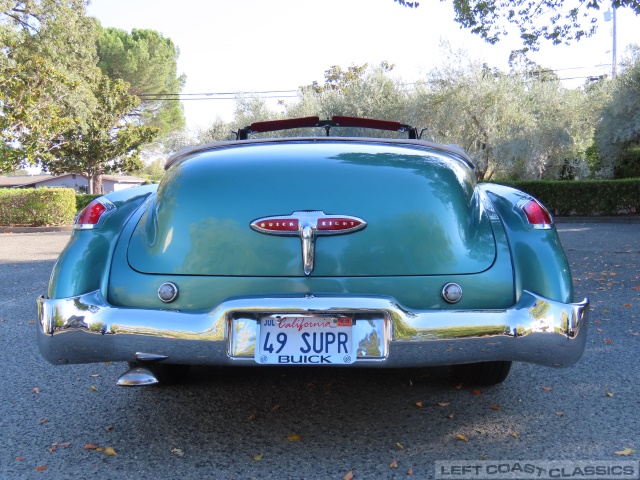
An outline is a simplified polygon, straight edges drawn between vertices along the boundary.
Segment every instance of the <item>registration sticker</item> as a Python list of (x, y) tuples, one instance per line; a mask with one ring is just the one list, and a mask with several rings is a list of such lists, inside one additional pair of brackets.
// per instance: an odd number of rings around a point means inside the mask
[(254, 357), (256, 362), (260, 364), (275, 364), (284, 365), (298, 364), (311, 365), (350, 364), (356, 361), (356, 352), (355, 337), (352, 332), (354, 324), (352, 317), (346, 316), (322, 316), (310, 315), (306, 316), (272, 315), (259, 320), (259, 334)]

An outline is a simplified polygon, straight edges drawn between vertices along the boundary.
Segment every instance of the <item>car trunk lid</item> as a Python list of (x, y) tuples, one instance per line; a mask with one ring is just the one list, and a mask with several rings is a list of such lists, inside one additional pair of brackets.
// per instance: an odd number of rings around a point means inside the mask
[[(495, 260), (496, 251), (492, 228), (477, 195), (472, 170), (461, 160), (429, 148), (390, 143), (318, 140), (250, 144), (201, 152), (178, 162), (168, 170), (154, 199), (149, 203), (130, 240), (127, 256), (131, 267), (143, 273), (218, 276), (322, 276), (331, 277), (462, 274), (478, 273), (489, 268)], [(350, 232), (327, 232), (306, 245), (299, 228), (286, 233), (263, 232), (250, 226), (258, 219), (287, 219), (304, 221), (310, 217), (317, 220), (330, 218), (357, 219), (367, 224)], [(305, 272), (305, 249), (313, 246), (311, 271)]]

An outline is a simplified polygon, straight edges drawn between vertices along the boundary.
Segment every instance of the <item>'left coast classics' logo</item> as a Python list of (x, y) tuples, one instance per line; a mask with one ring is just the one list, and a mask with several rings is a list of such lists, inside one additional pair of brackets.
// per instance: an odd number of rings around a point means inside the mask
[(297, 211), (289, 215), (280, 215), (260, 218), (254, 221), (250, 225), (253, 230), (265, 234), (291, 236), (299, 236), (301, 240), (304, 274), (308, 275), (314, 270), (315, 237), (322, 235), (335, 235), (351, 233), (364, 229), (367, 225), (365, 221), (356, 217), (341, 215), (328, 215), (321, 211)]

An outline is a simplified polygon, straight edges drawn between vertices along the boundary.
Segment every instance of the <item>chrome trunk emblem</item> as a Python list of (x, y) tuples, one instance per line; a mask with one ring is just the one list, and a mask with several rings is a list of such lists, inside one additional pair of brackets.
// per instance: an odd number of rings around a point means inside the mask
[(315, 246), (315, 240), (317, 236), (326, 235), (337, 235), (351, 233), (364, 229), (367, 225), (365, 221), (356, 217), (340, 215), (328, 215), (321, 211), (297, 211), (289, 215), (265, 217), (253, 221), (250, 225), (252, 229), (260, 233), (273, 235), (294, 236), (300, 236), (301, 242), (303, 263), (305, 275), (310, 275), (314, 268)]

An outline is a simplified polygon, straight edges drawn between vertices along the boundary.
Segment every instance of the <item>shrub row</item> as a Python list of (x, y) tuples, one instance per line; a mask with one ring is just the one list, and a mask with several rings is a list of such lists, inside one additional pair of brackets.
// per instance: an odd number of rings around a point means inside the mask
[(545, 181), (546, 180), (503, 182), (508, 185), (528, 193), (540, 200), (555, 216), (602, 216), (640, 214), (640, 179), (624, 179), (617, 180)]
[(68, 225), (72, 224), (76, 210), (76, 200), (75, 190), (68, 188), (28, 188), (24, 189), (0, 189), (0, 226), (47, 226)]

